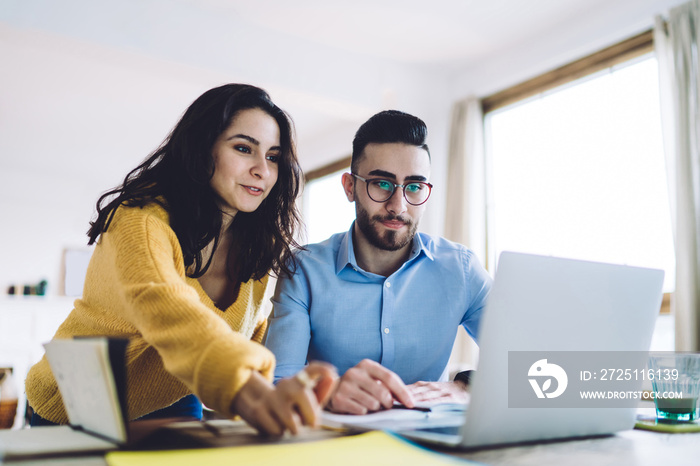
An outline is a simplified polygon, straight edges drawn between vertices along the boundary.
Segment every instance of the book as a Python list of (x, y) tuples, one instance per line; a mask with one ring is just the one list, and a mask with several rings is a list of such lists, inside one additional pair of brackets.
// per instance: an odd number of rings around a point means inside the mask
[(28, 429), (0, 431), (0, 459), (6, 461), (16, 458), (38, 457), (80, 453), (103, 452), (115, 449), (128, 442), (127, 419), (125, 408), (126, 390), (125, 352), (128, 341), (123, 339), (97, 338), (58, 339), (44, 344), (47, 359), (57, 382), (69, 420), (69, 425), (38, 427)]
[(165, 426), (182, 421), (190, 421), (192, 418), (164, 418), (128, 422), (126, 407), (126, 377), (125, 354), (128, 340), (103, 337), (79, 337), (72, 339), (58, 339), (44, 344), (47, 359), (56, 379), (69, 421), (69, 425), (36, 427), (19, 430), (0, 430), (0, 463), (7, 463), (15, 460), (67, 456), (79, 454), (102, 453), (126, 447), (133, 448), (146, 448), (155, 446), (151, 439), (157, 439), (160, 447), (169, 448), (175, 446), (172, 438), (167, 435), (161, 435), (160, 430)]
[(69, 420), (70, 426), (118, 444), (127, 444), (126, 383), (125, 352), (128, 340), (99, 337), (101, 338), (58, 339), (44, 344), (47, 359), (58, 385)]

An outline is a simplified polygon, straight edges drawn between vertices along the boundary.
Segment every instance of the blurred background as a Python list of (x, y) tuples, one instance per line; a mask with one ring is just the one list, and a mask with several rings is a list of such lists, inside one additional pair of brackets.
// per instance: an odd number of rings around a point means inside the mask
[[(434, 188), (420, 230), (468, 244), (493, 273), (498, 252), (507, 249), (664, 268), (667, 272), (666, 292), (674, 291), (674, 257), (659, 111), (658, 70), (651, 34), (656, 19), (685, 0), (293, 0), (0, 0), (0, 244), (4, 245), (0, 260), (0, 362), (12, 363), (20, 374), (42, 354), (38, 343), (48, 339), (82, 290), (82, 274), (90, 255), (86, 234), (99, 194), (116, 185), (160, 143), (191, 102), (209, 88), (228, 82), (246, 82), (265, 88), (295, 122), (301, 163), (308, 179), (302, 204), (308, 241), (319, 241), (350, 226), (355, 209), (343, 196), (338, 177), (349, 164), (352, 138), (358, 126), (377, 111), (396, 108), (419, 116), (428, 124)], [(480, 164), (463, 166), (455, 162), (464, 128), (485, 152)], [(661, 349), (673, 349), (672, 326), (663, 323)], [(36, 293), (45, 279), (42, 300), (8, 296), (6, 291)], [(613, 59), (600, 66), (587, 58), (612, 48)], [(460, 124), (459, 112), (475, 108), (469, 125)], [(557, 85), (528, 87), (544, 77)], [(583, 60), (583, 73), (566, 68)]]
[[(453, 104), (464, 97), (489, 95), (651, 28), (654, 16), (681, 2), (677, 0), (497, 0), (376, 1), (268, 0), (257, 1), (219, 0), (0, 0), (0, 240), (5, 246), (0, 265), (0, 286), (34, 284), (46, 278), (49, 294), (63, 295), (64, 250), (85, 248), (87, 227), (99, 194), (115, 185), (159, 144), (188, 105), (205, 90), (226, 82), (247, 82), (263, 87), (295, 119), (301, 163), (307, 172), (349, 156), (354, 132), (368, 116), (391, 107), (418, 115), (428, 123), (435, 189), (421, 227), (430, 234), (444, 234), (448, 139)], [(347, 202), (326, 209), (353, 209)]]

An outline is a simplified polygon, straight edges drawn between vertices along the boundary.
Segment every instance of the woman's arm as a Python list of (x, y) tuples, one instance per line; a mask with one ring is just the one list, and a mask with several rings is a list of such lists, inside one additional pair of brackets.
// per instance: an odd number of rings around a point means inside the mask
[(271, 379), (274, 366), (274, 356), (263, 347), (235, 331), (215, 312), (202, 302), (196, 290), (187, 283), (182, 254), (177, 237), (156, 208), (120, 208), (109, 230), (103, 234), (98, 247), (103, 248), (104, 259), (113, 269), (114, 282), (102, 285), (116, 288), (120, 303), (114, 306), (114, 312), (133, 326), (147, 344), (155, 348), (163, 362), (162, 367), (186, 385), (209, 407), (223, 414), (230, 414), (231, 401), (254, 372)]

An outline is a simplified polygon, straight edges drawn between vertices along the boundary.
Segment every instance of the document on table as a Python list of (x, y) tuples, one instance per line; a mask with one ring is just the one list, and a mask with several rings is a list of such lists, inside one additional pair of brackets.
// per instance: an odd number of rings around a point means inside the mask
[(441, 404), (421, 405), (415, 409), (405, 408), (401, 406), (396, 406), (392, 409), (384, 410), (362, 415), (351, 415), (322, 412), (321, 426), (332, 429), (369, 430), (390, 430), (423, 427), (428, 427), (433, 421), (441, 425), (452, 424), (446, 420), (454, 419), (454, 426), (463, 423), (467, 404), (459, 403), (439, 403)]
[(119, 451), (107, 453), (106, 459), (108, 466), (190, 466), (194, 464), (205, 464), (209, 466), (228, 466), (234, 464), (254, 464), (260, 466), (286, 466), (320, 464), (332, 464), (336, 466), (352, 466), (374, 464), (388, 465), (397, 464), (404, 466), (444, 465), (467, 462), (422, 448), (380, 430), (362, 434), (308, 442), (277, 444), (266, 443), (259, 445), (207, 449), (133, 452)]

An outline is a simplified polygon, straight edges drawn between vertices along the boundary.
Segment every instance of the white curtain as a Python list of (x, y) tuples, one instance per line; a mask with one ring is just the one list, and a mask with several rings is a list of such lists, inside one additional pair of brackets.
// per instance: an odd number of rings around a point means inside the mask
[(453, 110), (449, 144), (445, 235), (447, 239), (463, 244), (472, 249), (484, 264), (488, 263), (487, 253), (486, 226), (485, 163), (483, 140), (483, 118), (480, 101), (473, 97), (455, 103)]
[[(483, 140), (483, 118), (480, 100), (470, 97), (455, 104), (453, 108), (448, 158), (447, 195), (445, 229), (445, 238), (463, 244), (472, 249), (483, 264), (488, 267), (486, 233), (485, 166)], [(455, 342), (451, 359), (448, 364), (448, 369), (452, 372), (475, 368), (478, 358), (478, 347), (461, 328)]]
[(670, 10), (667, 20), (657, 17), (654, 34), (655, 46), (659, 62), (664, 140), (667, 162), (676, 254), (676, 288), (671, 304), (676, 320), (676, 351), (700, 351), (700, 251), (698, 247), (700, 231), (700, 73), (698, 55), (700, 48), (698, 29), (700, 25), (700, 0), (694, 0)]

